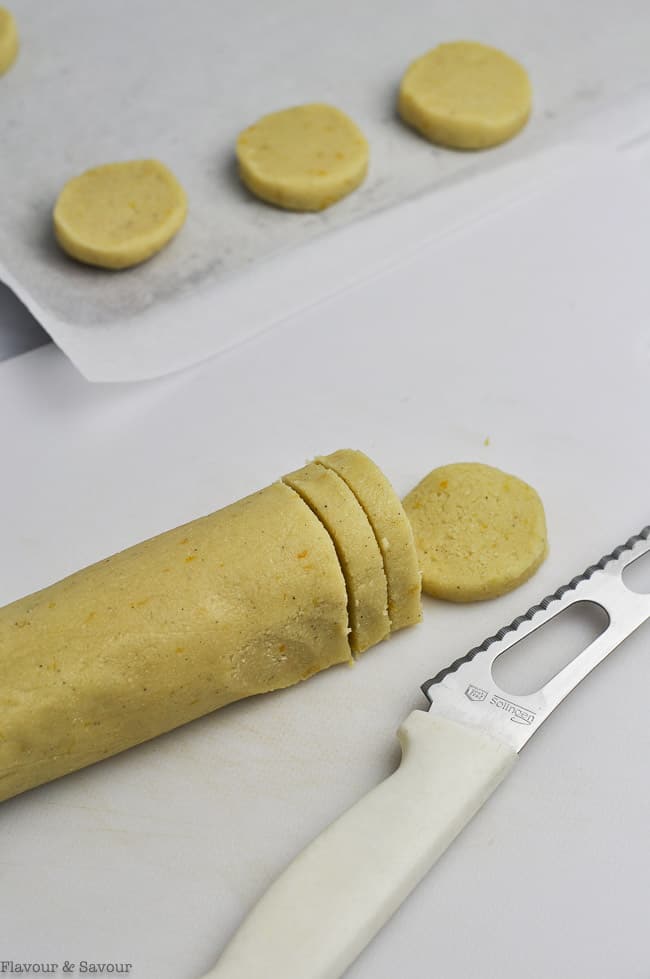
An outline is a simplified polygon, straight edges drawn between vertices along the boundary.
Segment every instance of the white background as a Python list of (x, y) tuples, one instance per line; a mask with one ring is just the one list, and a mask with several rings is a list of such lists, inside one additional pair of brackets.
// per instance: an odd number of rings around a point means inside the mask
[[(46, 308), (57, 276), (71, 318), (114, 317), (121, 338), (115, 352), (76, 345), (101, 377), (133, 363), (138, 310), (149, 303), (151, 336), (230, 338), (237, 348), (198, 367), (148, 384), (90, 384), (52, 344), (0, 364), (0, 604), (12, 600), (122, 547), (228, 503), (320, 453), (351, 445), (375, 457), (402, 495), (433, 465), (476, 459), (516, 473), (538, 488), (546, 505), (552, 552), (534, 579), (512, 594), (488, 603), (458, 608), (426, 599), (423, 624), (367, 652), (353, 669), (335, 668), (292, 690), (237, 704), (130, 752), (5, 803), (0, 807), (0, 961), (131, 961), (133, 979), (198, 979), (256, 898), (301, 846), (398, 763), (395, 729), (412, 708), (426, 706), (417, 685), (650, 521), (648, 437), (650, 358), (650, 156), (647, 152), (650, 21), (646, 0), (619, 4), (335, 4), (305, 12), (305, 5), (224, 7), (234, 27), (218, 36), (195, 30), (207, 4), (157, 5), (150, 31), (173, 42), (143, 46), (132, 19), (151, 15), (152, 5), (15, 2), (25, 44), (19, 62), (2, 80), (2, 179), (22, 173), (0, 210), (0, 260)], [(528, 745), (512, 775), (350, 971), (350, 979), (492, 979), (522, 974), (533, 979), (649, 979), (647, 928), (650, 903), (649, 627), (632, 638), (589, 678)], [(168, 160), (201, 203), (170, 250), (101, 294), (107, 280), (59, 266), (42, 243), (53, 198), (65, 177), (105, 158), (154, 153)], [(322, 216), (295, 220), (247, 201), (228, 176), (229, 146), (242, 121), (304, 95), (339, 100), (361, 122), (377, 149), (366, 191)], [(531, 69), (536, 111), (526, 133), (500, 151), (471, 157), (437, 151), (396, 126), (388, 106), (404, 62), (437, 40), (473, 36), (509, 49)], [(235, 266), (277, 249), (279, 242), (298, 246), (280, 273), (304, 285), (292, 317), (284, 285), (253, 308), (238, 305), (208, 274), (209, 306), (178, 307), (174, 289), (162, 300), (160, 279), (198, 269), (179, 255)], [(36, 322), (0, 288), (0, 360), (44, 340)], [(160, 93), (181, 84), (189, 50), (206, 50), (205, 83), (191, 113), (168, 112)], [(87, 36), (102, 44), (69, 54), (65, 100), (53, 83), (51, 42)], [(433, 185), (439, 190), (307, 246), (304, 239)], [(240, 76), (241, 87), (215, 85), (220, 65)], [(133, 64), (141, 64), (139, 96), (129, 108)], [(18, 130), (3, 115), (20, 93)], [(325, 37), (346, 37), (335, 56)], [(130, 55), (115, 62), (115, 38)]]
[[(367, 450), (404, 494), (430, 467), (456, 460), (481, 460), (516, 473), (540, 490), (548, 514), (551, 554), (532, 582), (496, 601), (459, 608), (425, 599), (425, 623), (367, 652), (353, 669), (335, 668), (294, 689), (235, 705), (140, 748), (2, 804), (0, 815), (0, 930), (3, 959), (131, 961), (136, 979), (196, 979), (211, 963), (241, 917), (301, 845), (398, 764), (395, 729), (412, 708), (425, 705), (418, 684), (649, 522), (648, 416), (650, 195), (649, 158), (641, 143), (626, 153), (568, 150), (565, 171), (541, 181), (534, 160), (522, 176), (519, 199), (480, 217), (481, 187), (451, 200), (468, 208), (455, 228), (390, 270), (286, 321), (282, 327), (190, 371), (144, 385), (90, 385), (52, 345), (0, 365), (0, 424), (2, 445), (0, 601), (8, 601), (123, 546), (230, 502), (317, 454), (348, 445)], [(532, 740), (512, 775), (348, 974), (353, 979), (389, 979), (410, 975), (492, 979), (510, 974), (559, 979), (648, 979), (647, 933), (650, 875), (647, 692), (650, 687), (649, 632), (640, 631), (595, 672)]]

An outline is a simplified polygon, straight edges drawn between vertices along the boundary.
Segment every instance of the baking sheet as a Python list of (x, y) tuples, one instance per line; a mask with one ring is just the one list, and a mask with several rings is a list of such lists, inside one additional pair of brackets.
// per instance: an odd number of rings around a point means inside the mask
[[(647, 450), (650, 282), (646, 273), (650, 238), (649, 156), (638, 149), (621, 156), (595, 154), (578, 172), (450, 234), (386, 273), (290, 320), (284, 329), (187, 372), (144, 385), (91, 385), (52, 346), (0, 365), (0, 429), (2, 440), (0, 602), (8, 601), (139, 539), (226, 504), (320, 453), (350, 444), (367, 450), (405, 494), (429, 467), (455, 460), (477, 459), (516, 473), (540, 490), (549, 520), (551, 555), (532, 581), (496, 601), (461, 607), (425, 600), (425, 622), (367, 652), (353, 669), (335, 668), (287, 691), (238, 704), (143, 746), (0, 806), (0, 930), (2, 959), (31, 962), (131, 962), (133, 979), (195, 979), (204, 972), (250, 905), (304, 843), (398, 764), (395, 730), (411, 709), (425, 706), (418, 684), (647, 523), (650, 468)], [(394, 979), (398, 976), (501, 979), (506, 972), (536, 979), (646, 979), (650, 801), (647, 707), (650, 664), (647, 629), (629, 640), (585, 681), (527, 746), (514, 772), (349, 972), (349, 979)]]
[[(529, 155), (563, 138), (574, 126), (649, 83), (650, 7), (642, 0), (629, 0), (617, 6), (615, 27), (608, 4), (557, 1), (522, 5), (510, 0), (486, 4), (473, 0), (457, 5), (332, 0), (329, 4), (189, 0), (181, 6), (150, 0), (116, 0), (107, 6), (69, 0), (47, 5), (37, 0), (17, 0), (13, 5), (23, 39), (19, 61), (2, 80), (0, 123), (4, 135), (0, 167), (4, 193), (0, 226), (0, 274), (87, 377), (97, 380), (127, 380), (163, 374), (240, 343), (289, 314), (376, 270), (375, 257), (353, 247), (343, 252), (334, 270), (316, 249), (298, 271), (290, 258), (301, 246), (465, 174), (483, 172)], [(406, 64), (422, 51), (440, 41), (467, 36), (503, 47), (527, 64), (535, 90), (535, 115), (524, 133), (508, 145), (478, 156), (433, 148), (395, 120), (395, 89)], [(50, 229), (50, 213), (58, 192), (67, 178), (101, 162), (154, 155), (172, 167), (189, 193), (190, 213), (186, 227), (165, 252), (140, 268), (116, 274), (79, 266), (58, 251)], [(238, 184), (231, 151), (237, 132), (264, 112), (309, 100), (329, 100), (349, 112), (367, 134), (373, 151), (370, 175), (362, 190), (320, 215), (290, 215), (255, 201)], [(382, 264), (399, 255), (403, 242), (380, 235)]]

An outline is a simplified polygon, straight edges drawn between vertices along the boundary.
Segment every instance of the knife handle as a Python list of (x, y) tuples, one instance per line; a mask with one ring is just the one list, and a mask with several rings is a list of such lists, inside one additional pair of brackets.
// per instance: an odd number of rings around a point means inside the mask
[(516, 750), (484, 733), (442, 717), (416, 710), (411, 713), (398, 732), (403, 755), (398, 769), (328, 827), (302, 851), (268, 889), (237, 930), (214, 967), (202, 979), (247, 979), (263, 975), (267, 979), (337, 979), (360, 953), (500, 783), (517, 758)]

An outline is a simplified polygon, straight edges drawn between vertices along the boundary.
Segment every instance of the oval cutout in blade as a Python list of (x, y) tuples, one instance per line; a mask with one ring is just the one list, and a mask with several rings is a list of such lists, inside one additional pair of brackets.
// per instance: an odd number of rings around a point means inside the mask
[(624, 568), (622, 575), (624, 584), (633, 591), (640, 594), (650, 594), (650, 551), (642, 554)]
[(609, 617), (603, 607), (592, 601), (579, 601), (569, 606), (498, 656), (492, 667), (492, 675), (495, 682), (504, 692), (514, 695), (528, 695), (536, 692), (573, 660), (606, 629), (609, 623)]

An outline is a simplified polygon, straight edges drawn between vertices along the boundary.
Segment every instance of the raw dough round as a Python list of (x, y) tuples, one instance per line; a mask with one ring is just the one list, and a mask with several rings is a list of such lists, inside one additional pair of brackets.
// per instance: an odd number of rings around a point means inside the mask
[(15, 60), (19, 49), (19, 41), (17, 29), (15, 21), (10, 11), (3, 7), (0, 7), (0, 75), (6, 72), (11, 66)]
[(524, 68), (512, 58), (497, 49), (474, 42), (461, 42), (443, 44), (421, 56), (410, 65), (401, 82), (398, 107), (401, 118), (432, 142), (453, 148), (475, 150), (497, 145), (509, 139), (522, 129), (530, 115), (532, 95), (528, 76)]
[(492, 598), (512, 590), (533, 575), (547, 555), (546, 521), (542, 502), (534, 489), (520, 479), (492, 467), (476, 463), (457, 463), (434, 469), (404, 498), (404, 507), (412, 525), (423, 576), (423, 589), (435, 597), (457, 602), (465, 602)]
[(317, 462), (333, 471), (345, 481), (354, 494), (366, 514), (372, 528), (382, 556), (388, 589), (388, 610), (393, 632), (407, 626), (413, 625), (421, 620), (421, 577), (412, 529), (401, 503), (388, 479), (373, 461), (359, 450), (342, 449), (326, 456), (317, 458)]
[(387, 585), (382, 556), (367, 516), (350, 488), (335, 472), (317, 463), (311, 463), (300, 470), (284, 476), (282, 480), (301, 496), (331, 536), (346, 582), (350, 631), (350, 645), (353, 653), (360, 653), (384, 639), (390, 632)]
[(122, 269), (141, 263), (162, 249), (181, 227), (186, 217), (187, 205), (185, 192), (171, 171), (158, 160), (139, 160), (98, 166), (67, 182), (58, 198), (53, 216), (56, 238), (63, 250), (80, 262), (111, 269)]
[(306, 104), (266, 115), (239, 135), (236, 146), (236, 152), (242, 181), (251, 192), (263, 200), (287, 209), (299, 211), (320, 211), (344, 197), (361, 184), (367, 172), (369, 152), (365, 137), (351, 119), (337, 108), (324, 104)]

